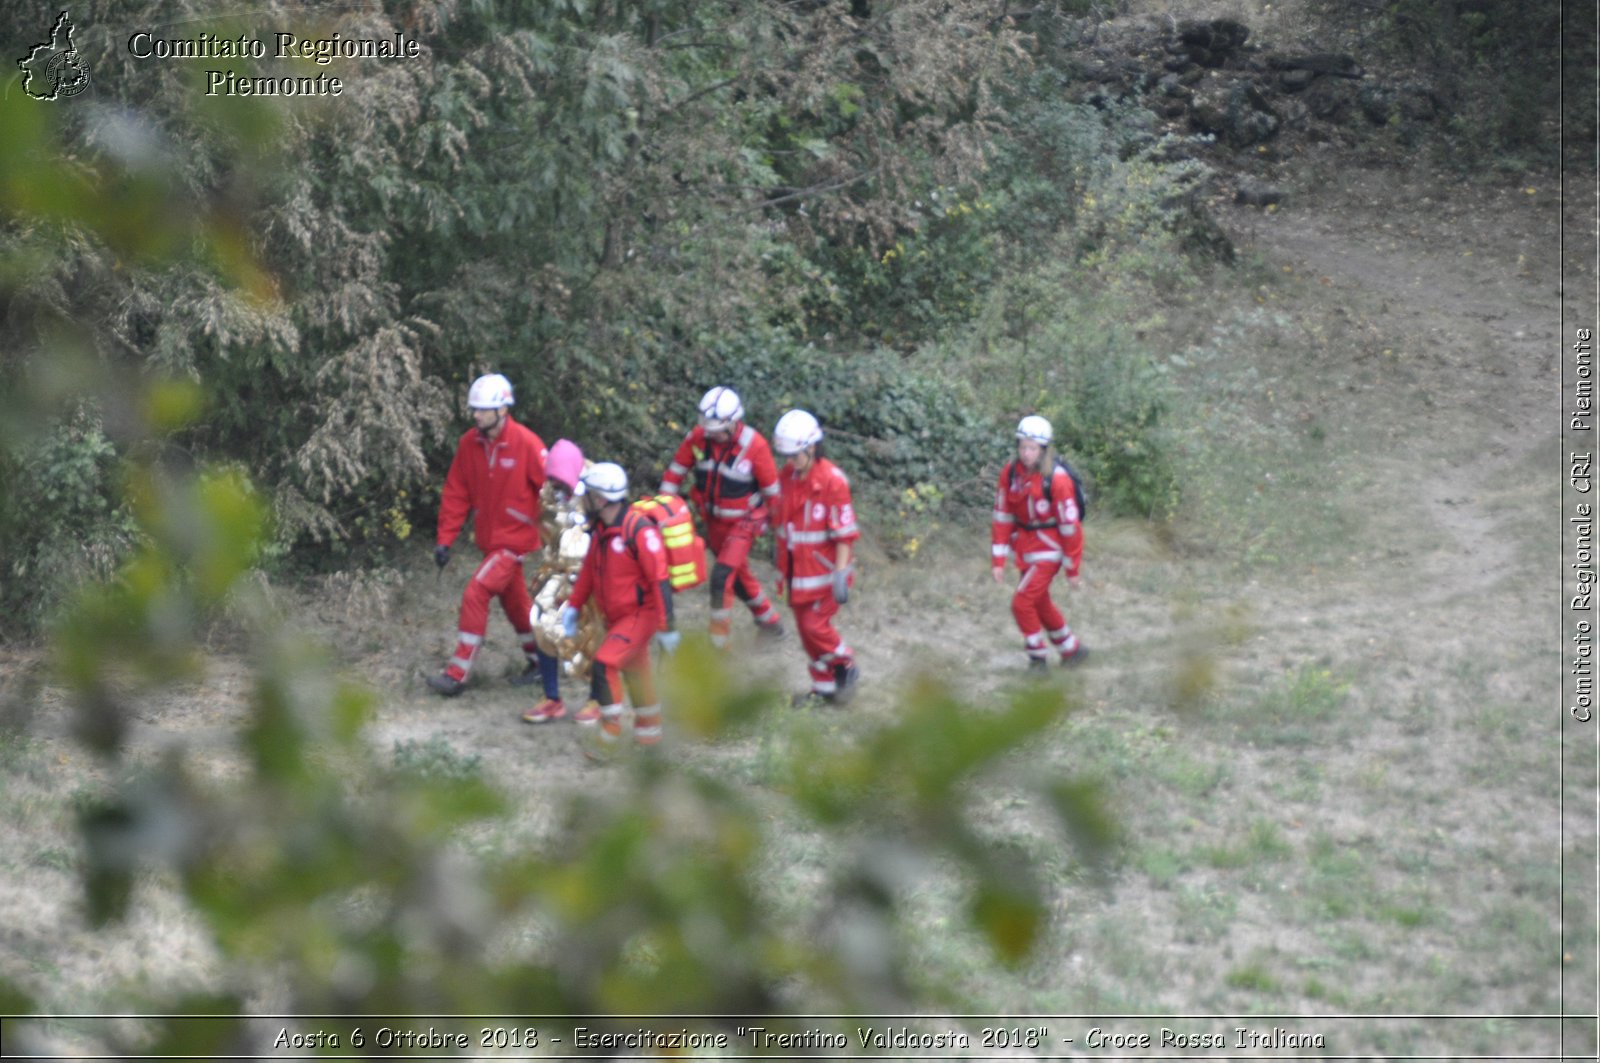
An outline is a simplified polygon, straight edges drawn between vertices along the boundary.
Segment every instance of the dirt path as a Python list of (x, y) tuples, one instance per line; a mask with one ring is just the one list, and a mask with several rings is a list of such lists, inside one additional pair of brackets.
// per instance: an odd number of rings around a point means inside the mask
[[(1370, 316), (1373, 334), (1414, 353), (1387, 378), (1362, 379), (1359, 403), (1346, 403), (1344, 413), (1379, 429), (1385, 419), (1403, 426), (1382, 480), (1387, 495), (1373, 503), (1407, 507), (1404, 524), (1421, 518), (1433, 526), (1436, 548), (1401, 561), (1408, 571), (1421, 559), (1425, 589), (1416, 604), (1439, 604), (1492, 590), (1514, 569), (1521, 536), (1505, 528), (1517, 518), (1493, 489), (1524, 474), (1530, 464), (1551, 456), (1559, 428), (1559, 212), (1553, 179), (1527, 181), (1486, 189), (1469, 187), (1436, 199), (1418, 190), (1446, 187), (1428, 174), (1412, 177), (1410, 185), (1391, 173), (1357, 173), (1339, 189), (1307, 194), (1303, 202), (1268, 220), (1236, 213), (1236, 228), (1269, 260), (1315, 278), (1328, 292), (1330, 306)], [(1558, 469), (1551, 463), (1546, 496), (1558, 486)], [(1365, 366), (1350, 367), (1360, 380)]]

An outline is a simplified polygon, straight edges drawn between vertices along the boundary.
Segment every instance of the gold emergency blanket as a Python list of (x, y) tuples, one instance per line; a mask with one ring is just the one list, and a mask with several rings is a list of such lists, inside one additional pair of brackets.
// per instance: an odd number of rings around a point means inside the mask
[(546, 484), (542, 496), (542, 532), (544, 544), (536, 558), (536, 567), (531, 578), (533, 601), (530, 617), (541, 650), (561, 661), (564, 674), (587, 679), (593, 655), (604, 638), (604, 624), (593, 599), (582, 610), (577, 638), (568, 638), (563, 633), (559, 618), (560, 610), (567, 600), (587, 552), (590, 538), (579, 499), (560, 500), (551, 484)]

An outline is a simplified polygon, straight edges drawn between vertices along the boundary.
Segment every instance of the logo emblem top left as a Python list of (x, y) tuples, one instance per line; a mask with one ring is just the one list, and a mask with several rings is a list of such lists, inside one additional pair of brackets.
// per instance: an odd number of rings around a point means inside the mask
[(67, 11), (62, 10), (51, 29), (49, 40), (36, 45), (17, 62), (24, 74), (22, 86), (25, 93), (35, 99), (51, 101), (78, 95), (88, 87), (90, 80), (90, 68), (73, 42), (73, 24)]

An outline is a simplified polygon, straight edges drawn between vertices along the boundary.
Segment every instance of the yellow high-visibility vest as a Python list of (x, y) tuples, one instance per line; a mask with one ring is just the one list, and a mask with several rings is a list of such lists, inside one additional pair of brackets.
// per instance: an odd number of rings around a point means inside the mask
[(706, 548), (703, 538), (696, 533), (692, 513), (686, 501), (676, 495), (663, 494), (640, 499), (633, 504), (633, 509), (659, 526), (666, 552), (669, 577), (674, 593), (701, 585), (707, 579)]

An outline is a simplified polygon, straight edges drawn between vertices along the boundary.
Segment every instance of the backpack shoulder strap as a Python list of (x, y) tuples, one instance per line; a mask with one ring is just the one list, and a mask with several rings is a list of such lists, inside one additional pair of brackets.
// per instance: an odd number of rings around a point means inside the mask
[(1074, 493), (1074, 500), (1078, 508), (1080, 521), (1087, 517), (1087, 500), (1086, 491), (1076, 470), (1067, 461), (1058, 459), (1057, 468), (1066, 473)]
[(687, 510), (687, 504), (681, 497), (672, 495), (653, 495), (639, 501), (636, 505), (642, 507), (642, 511), (659, 525), (674, 519), (683, 511)]
[(642, 507), (648, 505), (648, 500), (639, 500), (632, 504), (624, 516), (622, 524), (622, 535), (629, 549), (637, 559), (638, 552), (637, 537), (646, 525), (659, 527), (657, 521)]

